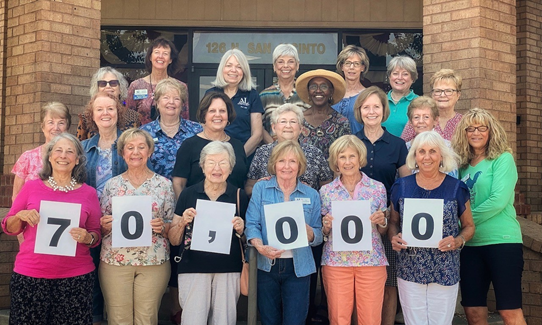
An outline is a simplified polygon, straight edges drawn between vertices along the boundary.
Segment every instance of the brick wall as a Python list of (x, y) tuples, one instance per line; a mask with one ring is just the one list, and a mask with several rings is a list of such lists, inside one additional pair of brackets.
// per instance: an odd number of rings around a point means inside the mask
[(509, 136), (511, 142), (515, 147), (516, 137), (516, 98), (515, 94), (516, 48), (516, 9), (514, 0), (496, 0), (490, 1), (468, 0), (424, 0), (423, 5), (424, 61), (425, 93), (429, 92), (429, 76), (442, 68), (453, 68), (463, 77), (463, 85), (461, 97), (456, 106), (457, 110), (461, 111), (476, 107), (490, 110), (503, 124)]
[(542, 324), (542, 226), (538, 224), (523, 218), (518, 218), (522, 228), (523, 238), (523, 244), (524, 270), (522, 280), (523, 304), (523, 310), (528, 325)]
[(542, 211), (542, 109), (540, 105), (542, 101), (542, 7), (541, 1), (525, 0), (517, 0), (517, 81), (517, 114), (521, 117), (521, 122), (518, 126), (518, 145), (517, 156), (520, 190), (526, 197), (526, 203), (531, 205), (533, 211)]

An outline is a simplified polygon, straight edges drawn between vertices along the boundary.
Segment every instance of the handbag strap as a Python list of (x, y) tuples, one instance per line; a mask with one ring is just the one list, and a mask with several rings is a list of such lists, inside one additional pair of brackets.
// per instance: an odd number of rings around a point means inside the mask
[[(244, 253), (244, 249), (241, 237), (239, 237), (239, 243), (240, 245), (242, 262), (245, 263), (246, 263), (245, 255)], [(240, 190), (238, 187), (237, 194), (237, 213), (239, 217), (240, 215)]]

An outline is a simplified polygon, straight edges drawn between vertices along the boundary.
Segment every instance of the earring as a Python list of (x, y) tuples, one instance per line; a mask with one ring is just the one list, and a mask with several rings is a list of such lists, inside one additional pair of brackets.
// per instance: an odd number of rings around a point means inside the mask
[(329, 104), (333, 103), (333, 97), (331, 97), (333, 96), (329, 97), (328, 102)]
[(443, 161), (441, 161), (439, 166), (442, 167), (443, 167)]
[(415, 168), (419, 168), (418, 164), (416, 162), (415, 164)]

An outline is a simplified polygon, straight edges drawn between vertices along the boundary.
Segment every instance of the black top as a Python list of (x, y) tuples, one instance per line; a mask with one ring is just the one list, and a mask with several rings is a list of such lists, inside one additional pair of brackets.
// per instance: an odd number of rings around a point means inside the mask
[[(241, 272), (242, 268), (242, 263), (239, 239), (235, 234), (235, 230), (232, 230), (230, 255), (198, 251), (184, 250), (185, 242), (187, 239), (191, 239), (191, 230), (187, 227), (183, 235), (180, 247), (180, 251), (182, 255), (181, 261), (178, 263), (177, 270), (179, 274), (184, 273), (222, 273)], [(204, 191), (204, 182), (202, 181), (183, 190), (176, 205), (175, 214), (181, 216), (186, 209), (196, 207), (196, 203), (197, 199), (208, 200), (210, 199)], [(228, 183), (225, 193), (220, 196), (216, 201), (237, 204), (237, 187)], [(245, 215), (248, 205), (248, 198), (244, 190), (240, 190), (240, 217), (245, 221)], [(235, 214), (237, 215), (237, 206)]]
[[(212, 141), (204, 139), (194, 134), (194, 136), (185, 140), (181, 145), (176, 155), (176, 160), (172, 175), (174, 177), (180, 177), (188, 179), (187, 180), (186, 188), (206, 179), (199, 164), (200, 154), (204, 147)], [(237, 139), (231, 137), (228, 141), (233, 147), (236, 159), (236, 163), (227, 181), (231, 184), (238, 188), (244, 188), (247, 174), (247, 162), (243, 144)]]

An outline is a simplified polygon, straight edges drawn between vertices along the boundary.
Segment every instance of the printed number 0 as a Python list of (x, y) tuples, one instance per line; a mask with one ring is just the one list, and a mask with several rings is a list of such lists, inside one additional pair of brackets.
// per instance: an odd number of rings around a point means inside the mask
[[(363, 236), (363, 225), (361, 219), (355, 216), (351, 215), (344, 218), (341, 223), (341, 235), (343, 239), (346, 243), (351, 244), (359, 243)], [(354, 237), (350, 237), (348, 228), (350, 222), (354, 222), (355, 229), (355, 233)]]
[[(415, 238), (419, 240), (426, 240), (432, 237), (434, 230), (434, 220), (432, 216), (430, 214), (426, 213), (417, 213), (413, 218), (411, 226), (412, 233)], [(423, 217), (426, 221), (426, 230), (424, 234), (420, 234), (420, 222)]]
[[(297, 225), (295, 221), (292, 217), (283, 217), (279, 219), (278, 219), (275, 225), (275, 230), (277, 237), (278, 241), (284, 244), (289, 244), (294, 242), (298, 237), (298, 230)], [(288, 223), (290, 228), (290, 237), (287, 239), (284, 234), (283, 225), (284, 223)]]
[(59, 225), (59, 228), (56, 230), (51, 239), (49, 246), (53, 247), (57, 247), (58, 245), (59, 240), (63, 233), (68, 227), (71, 223), (71, 219), (52, 218), (48, 218), (47, 224)]
[[(133, 240), (138, 238), (142, 236), (144, 226), (143, 223), (143, 217), (139, 212), (135, 211), (127, 211), (121, 218), (121, 233), (126, 239)], [(130, 233), (129, 228), (129, 221), (131, 217), (135, 218), (136, 225), (134, 233)]]

